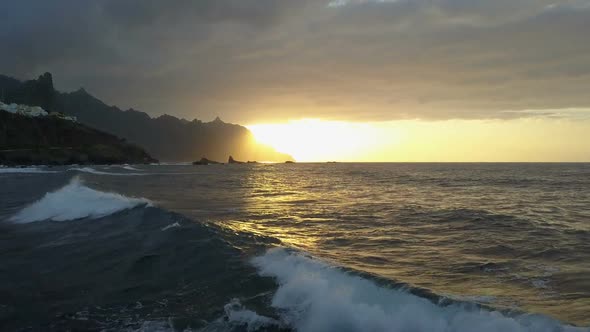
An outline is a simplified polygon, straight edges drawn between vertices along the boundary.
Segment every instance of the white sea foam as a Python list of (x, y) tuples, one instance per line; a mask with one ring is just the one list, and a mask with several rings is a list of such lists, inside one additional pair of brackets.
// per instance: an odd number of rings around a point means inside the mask
[(120, 167), (127, 170), (136, 171), (141, 171), (141, 170), (130, 165), (124, 165)]
[(181, 227), (181, 225), (177, 222), (170, 224), (166, 226), (161, 229), (162, 231), (166, 231), (173, 228)]
[(130, 209), (142, 205), (152, 205), (149, 200), (142, 198), (131, 198), (118, 194), (98, 191), (90, 188), (83, 185), (80, 180), (76, 177), (67, 185), (54, 192), (48, 193), (38, 201), (24, 208), (9, 220), (19, 223), (26, 223), (45, 220), (61, 221), (74, 220), (84, 218), (90, 218), (94, 219), (106, 216), (126, 209)]
[(124, 173), (108, 172), (100, 171), (90, 167), (84, 167), (80, 168), (69, 168), (68, 171), (74, 171), (99, 175), (121, 176), (138, 176), (147, 175), (144, 173)]
[(246, 325), (248, 331), (255, 331), (260, 328), (264, 326), (277, 325), (277, 327), (280, 323), (273, 319), (268, 317), (262, 316), (253, 311), (247, 309), (242, 305), (238, 299), (232, 299), (230, 303), (229, 303), (224, 306), (224, 310), (228, 321), (234, 324), (241, 325)]
[(0, 167), (0, 174), (4, 174), (23, 173), (57, 173), (57, 171), (50, 171), (41, 169), (37, 167), (16, 168), (4, 167)]
[(589, 331), (588, 329), (565, 326), (554, 320), (540, 315), (523, 315), (509, 317), (497, 312), (481, 309), (471, 309), (459, 304), (442, 307), (422, 298), (403, 291), (380, 287), (369, 280), (346, 273), (339, 269), (317, 260), (297, 253), (291, 253), (284, 249), (271, 249), (265, 255), (254, 258), (252, 262), (258, 268), (260, 275), (275, 277), (279, 286), (272, 300), (272, 306), (282, 313), (282, 320), (300, 332), (323, 331), (380, 331), (451, 332), (502, 332), (506, 331), (525, 332)]
[(265, 316), (260, 315), (253, 311), (245, 308), (238, 299), (233, 298), (229, 303), (224, 306), (224, 316), (221, 318), (216, 320), (199, 330), (199, 332), (228, 331), (234, 331), (237, 327), (246, 328), (246, 331), (251, 332), (257, 331), (265, 327), (274, 326), (281, 327), (282, 325), (279, 321)]

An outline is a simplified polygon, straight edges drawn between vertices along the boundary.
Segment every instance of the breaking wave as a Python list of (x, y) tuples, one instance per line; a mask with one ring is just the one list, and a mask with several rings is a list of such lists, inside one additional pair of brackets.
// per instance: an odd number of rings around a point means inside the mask
[(102, 175), (121, 176), (138, 176), (147, 175), (144, 173), (124, 173), (108, 172), (100, 171), (90, 167), (84, 167), (80, 168), (69, 168), (68, 171), (74, 171), (98, 175)]
[(251, 261), (257, 267), (261, 276), (275, 277), (279, 287), (272, 299), (272, 305), (281, 315), (281, 320), (298, 331), (376, 331), (469, 332), (473, 331), (488, 332), (510, 331), (515, 332), (554, 332), (587, 331), (589, 330), (566, 325), (543, 315), (521, 314), (510, 316), (494, 311), (467, 304), (438, 305), (427, 299), (414, 295), (402, 290), (381, 287), (368, 279), (346, 273), (342, 270), (312, 258), (280, 248), (275, 248)]
[(221, 318), (216, 320), (205, 327), (199, 330), (199, 332), (239, 331), (244, 331), (244, 327), (247, 332), (261, 331), (259, 330), (266, 331), (268, 327), (274, 327), (278, 328), (283, 327), (280, 322), (270, 317), (262, 316), (251, 310), (246, 309), (238, 299), (232, 299), (229, 303), (224, 306), (224, 316)]
[(83, 185), (79, 178), (75, 177), (65, 186), (53, 192), (47, 193), (44, 197), (21, 210), (17, 214), (10, 218), (10, 221), (18, 223), (27, 223), (46, 220), (63, 221), (74, 220), (84, 218), (97, 219), (124, 210), (133, 208), (142, 205), (150, 206), (152, 202), (143, 198), (131, 198), (118, 194), (98, 191), (90, 188)]
[(143, 171), (130, 165), (124, 165), (122, 166), (121, 167), (121, 168), (132, 171)]

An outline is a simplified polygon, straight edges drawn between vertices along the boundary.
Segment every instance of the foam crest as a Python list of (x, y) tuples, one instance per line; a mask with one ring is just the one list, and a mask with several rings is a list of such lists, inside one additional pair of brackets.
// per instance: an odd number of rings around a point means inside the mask
[(127, 170), (136, 171), (141, 171), (141, 170), (130, 165), (125, 165), (120, 168), (122, 168)]
[(121, 176), (138, 176), (147, 175), (144, 173), (124, 173), (108, 172), (100, 171), (90, 167), (84, 167), (80, 168), (69, 168), (68, 171), (74, 171), (91, 174), (100, 175)]
[(353, 331), (398, 332), (406, 331), (425, 332), (498, 332), (502, 331), (525, 332), (590, 331), (586, 329), (566, 326), (546, 316), (525, 314), (513, 317), (509, 317), (497, 312), (459, 304), (442, 307), (422, 298), (403, 291), (380, 287), (371, 281), (345, 272), (315, 259), (283, 249), (276, 248), (268, 251), (265, 255), (254, 258), (252, 262), (258, 269), (260, 275), (275, 277), (279, 287), (272, 300), (272, 306), (282, 313), (282, 320), (299, 331)]
[(224, 306), (224, 310), (228, 321), (236, 325), (246, 325), (248, 331), (255, 331), (262, 327), (267, 326), (274, 325), (279, 326), (279, 323), (275, 320), (271, 318), (260, 315), (253, 311), (247, 309), (242, 305), (238, 299), (232, 299), (232, 301)]
[(170, 224), (162, 228), (161, 231), (166, 231), (173, 228), (178, 228), (182, 226), (177, 222)]
[(131, 198), (118, 194), (98, 191), (90, 188), (83, 185), (77, 177), (72, 179), (70, 183), (54, 192), (48, 193), (38, 201), (24, 208), (10, 219), (13, 222), (22, 223), (26, 223), (45, 220), (62, 221), (74, 220), (84, 218), (90, 218), (94, 219), (106, 216), (126, 209), (130, 209), (142, 205), (152, 205), (149, 200), (142, 198)]
[(236, 331), (234, 330), (253, 332), (263, 330), (261, 331), (266, 331), (265, 327), (281, 327), (281, 323), (271, 318), (257, 314), (257, 313), (244, 307), (239, 300), (234, 298), (229, 303), (224, 306), (224, 316), (216, 320), (198, 331), (201, 332)]

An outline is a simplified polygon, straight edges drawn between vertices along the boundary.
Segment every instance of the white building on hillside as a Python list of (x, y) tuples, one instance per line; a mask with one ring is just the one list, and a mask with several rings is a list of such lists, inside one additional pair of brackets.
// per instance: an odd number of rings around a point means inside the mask
[(10, 104), (5, 104), (0, 101), (0, 110), (15, 114), (17, 114), (29, 117), (44, 117), (50, 115), (54, 116), (61, 119), (70, 121), (77, 122), (77, 118), (73, 116), (68, 116), (61, 113), (57, 113), (55, 112), (50, 114), (42, 108), (38, 106), (19, 105), (14, 103)]
[(18, 105), (14, 103), (8, 105), (0, 102), (0, 110), (15, 114), (18, 114), (30, 117), (37, 117), (41, 116), (43, 117), (48, 115), (48, 112), (41, 108), (42, 107), (36, 106)]

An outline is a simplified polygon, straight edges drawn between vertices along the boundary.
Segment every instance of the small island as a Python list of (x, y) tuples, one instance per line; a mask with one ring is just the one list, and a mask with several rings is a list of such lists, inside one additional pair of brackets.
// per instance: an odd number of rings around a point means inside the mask
[(219, 162), (207, 159), (207, 158), (204, 157), (199, 160), (192, 163), (194, 165), (213, 165), (224, 164)]
[[(224, 165), (224, 163), (219, 162), (208, 159), (204, 157), (200, 159), (200, 160), (192, 162), (193, 165)], [(229, 156), (227, 165), (228, 164), (258, 164), (258, 162), (256, 161), (249, 161), (245, 162), (241, 161), (238, 161), (233, 158), (233, 156)]]
[(243, 164), (246, 162), (240, 161), (235, 160), (232, 156), (229, 156), (228, 160), (228, 164)]

